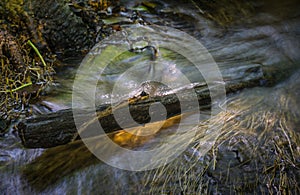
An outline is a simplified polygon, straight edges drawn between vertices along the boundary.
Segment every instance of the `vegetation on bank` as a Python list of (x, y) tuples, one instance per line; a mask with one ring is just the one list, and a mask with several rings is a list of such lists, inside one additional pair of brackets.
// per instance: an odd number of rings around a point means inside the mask
[[(95, 34), (96, 24), (101, 25), (100, 17), (96, 13), (106, 9), (111, 5), (111, 1), (86, 1), (87, 5), (83, 5), (74, 1), (36, 1), (32, 0), (28, 1), (20, 0), (4, 0), (0, 2), (0, 135), (4, 133), (12, 120), (17, 118), (21, 115), (29, 116), (31, 112), (28, 106), (29, 102), (39, 97), (45, 90), (47, 86), (53, 82), (53, 77), (55, 73), (54, 66), (59, 63), (56, 56), (69, 51), (69, 55), (77, 55), (81, 52), (92, 46), (97, 35)], [(61, 29), (61, 25), (66, 25), (66, 20), (70, 26), (66, 32)], [(57, 11), (61, 14), (57, 16)], [(90, 30), (91, 35), (87, 34)], [(67, 13), (69, 16), (65, 19)], [(77, 34), (82, 37), (76, 37)], [(83, 21), (88, 25), (84, 25)]]
[[(36, 97), (44, 90), (48, 83), (51, 83), (54, 71), (50, 60), (45, 61), (44, 57), (48, 59), (51, 57), (46, 55), (46, 52), (41, 54), (35, 45), (40, 43), (41, 41), (37, 39), (38, 30), (34, 31), (30, 31), (30, 21), (28, 15), (23, 8), (24, 0), (5, 0), (0, 2), (0, 84), (0, 120), (8, 122), (11, 120), (19, 117), (20, 114), (28, 114), (27, 106), (31, 98)], [(1, 131), (5, 129), (0, 126)]]

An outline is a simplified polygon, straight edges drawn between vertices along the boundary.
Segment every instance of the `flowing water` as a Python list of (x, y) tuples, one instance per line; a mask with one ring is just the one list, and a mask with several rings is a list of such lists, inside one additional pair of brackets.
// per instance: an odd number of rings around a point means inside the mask
[[(204, 111), (194, 139), (186, 151), (174, 161), (161, 168), (144, 172), (130, 172), (111, 167), (96, 159), (73, 158), (73, 154), (78, 152), (76, 145), (61, 146), (44, 151), (44, 149), (24, 149), (12, 127), (8, 134), (0, 138), (0, 192), (7, 194), (26, 194), (31, 193), (62, 194), (133, 194), (146, 193), (161, 194), (229, 193), (241, 191), (256, 192), (276, 192), (277, 186), (282, 187), (282, 182), (289, 188), (299, 183), (300, 143), (299, 81), (300, 47), (300, 20), (298, 2), (290, 0), (285, 3), (278, 1), (265, 1), (253, 3), (249, 13), (244, 14), (236, 13), (230, 24), (222, 25), (218, 19), (210, 20), (193, 1), (183, 2), (173, 1), (153, 3), (154, 9), (148, 4), (138, 4), (142, 1), (123, 1), (130, 9), (120, 17), (107, 21), (112, 23), (131, 20), (128, 16), (133, 14), (133, 10), (140, 10), (143, 19), (149, 23), (169, 26), (184, 31), (199, 40), (208, 50), (218, 65), (224, 81), (236, 84), (258, 80), (257, 88), (245, 89), (238, 93), (228, 95), (226, 111), (219, 112), (211, 119), (216, 128), (220, 128), (217, 135), (213, 132), (205, 136), (206, 120), (210, 115)], [(105, 75), (100, 82), (97, 74), (85, 79), (91, 82), (97, 82), (96, 104), (109, 103), (111, 98), (117, 101), (140, 94), (142, 90), (152, 94), (151, 86), (143, 85), (131, 75), (123, 75), (120, 87), (112, 96), (112, 87), (125, 70), (133, 66), (138, 66), (144, 75), (137, 76), (145, 81), (155, 78), (171, 82), (179, 76), (170, 70), (178, 68), (189, 76), (191, 84), (203, 83), (206, 75), (200, 75), (185, 57), (167, 49), (160, 49), (159, 54), (163, 69), (155, 69), (157, 61), (152, 59), (154, 54), (151, 48), (138, 52), (125, 52), (112, 62), (109, 67), (103, 68)], [(35, 114), (47, 113), (72, 107), (72, 89), (76, 71), (82, 60), (65, 60), (65, 64), (58, 68), (57, 83), (49, 89), (49, 94), (32, 106)], [(153, 147), (167, 139), (177, 127), (176, 123), (139, 145), (140, 150)], [(110, 46), (119, 43), (130, 45), (126, 39), (104, 41), (97, 45), (94, 51), (103, 52), (113, 52)], [(272, 170), (276, 173), (276, 167), (286, 169), (277, 182), (259, 175), (262, 170)], [(201, 149), (214, 137), (222, 137), (217, 142), (217, 150), (204, 155)], [(152, 95), (161, 95), (168, 93), (171, 89), (161, 86), (154, 86), (155, 90)], [(26, 175), (22, 174), (24, 168), (27, 173), (31, 170), (36, 178), (27, 180)], [(57, 170), (51, 170), (51, 166), (64, 163), (70, 165)], [(126, 158), (126, 153), (110, 156), (116, 160)], [(174, 37), (179, 40), (185, 40), (173, 34), (161, 33), (165, 36)], [(128, 31), (136, 28), (136, 24), (126, 24)], [(278, 149), (274, 146), (287, 147), (286, 151)], [(31, 162), (35, 162), (34, 167), (25, 168)], [(187, 125), (194, 115), (186, 117)], [(138, 42), (140, 48), (144, 47), (145, 42)], [(270, 162), (280, 161), (274, 167)], [(83, 161), (91, 161), (88, 167)], [(160, 33), (154, 34), (153, 39), (157, 38)], [(219, 121), (226, 120), (224, 125)], [(188, 87), (186, 84), (178, 87)], [(50, 170), (43, 170), (46, 166)]]

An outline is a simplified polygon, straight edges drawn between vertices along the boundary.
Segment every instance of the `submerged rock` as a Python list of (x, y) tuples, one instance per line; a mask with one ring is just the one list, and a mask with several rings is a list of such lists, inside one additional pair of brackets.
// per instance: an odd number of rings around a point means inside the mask
[(75, 15), (68, 4), (65, 0), (51, 1), (53, 0), (43, 0), (41, 1), (31, 0), (27, 1), (25, 6), (30, 10), (30, 15), (35, 22), (36, 26), (41, 32), (43, 37), (46, 41), (49, 46), (54, 52), (58, 54), (66, 52), (69, 50), (74, 52), (86, 49), (88, 49), (94, 42), (93, 34), (95, 34), (95, 29), (90, 28), (88, 24), (84, 23), (81, 18)]

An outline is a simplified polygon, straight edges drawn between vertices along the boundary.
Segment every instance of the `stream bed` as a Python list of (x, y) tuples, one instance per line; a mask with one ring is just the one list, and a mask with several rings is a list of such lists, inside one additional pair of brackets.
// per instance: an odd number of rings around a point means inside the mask
[[(247, 14), (241, 16), (237, 13), (230, 24), (221, 25), (219, 19), (213, 20), (208, 18), (194, 1), (183, 2), (173, 1), (153, 1), (152, 4), (137, 0), (131, 1), (122, 1), (129, 11), (119, 17), (110, 19), (106, 23), (121, 23), (122, 28), (129, 28), (128, 33), (137, 24), (128, 24), (134, 11), (138, 10), (141, 18), (149, 24), (147, 28), (152, 29), (151, 25), (164, 25), (185, 32), (197, 39), (209, 52), (218, 66), (224, 82), (230, 82), (234, 84), (258, 81), (256, 86), (228, 94), (225, 102), (217, 102), (221, 104), (226, 103), (228, 109), (220, 111), (211, 117), (210, 112), (201, 112), (201, 121), (196, 126), (195, 136), (185, 151), (168, 164), (156, 169), (139, 172), (132, 172), (112, 167), (97, 159), (89, 152), (81, 141), (48, 149), (24, 149), (12, 124), (9, 132), (0, 138), (0, 194), (225, 194), (238, 193), (253, 194), (286, 192), (292, 194), (300, 193), (299, 183), (300, 179), (300, 68), (300, 23), (299, 2), (292, 0), (284, 2), (267, 0), (260, 2), (253, 1), (252, 8)], [(31, 106), (35, 115), (45, 114), (72, 107), (72, 92), (74, 79), (82, 60), (66, 59), (57, 69), (56, 84), (49, 88), (48, 94)], [(160, 70), (156, 72), (147, 66), (151, 62), (152, 51), (128, 52), (111, 63), (111, 68), (105, 69), (106, 79), (98, 83), (97, 104), (107, 103), (112, 98), (111, 91), (116, 77), (122, 74), (123, 69), (139, 64), (146, 75), (162, 76), (166, 79), (176, 79), (176, 73), (172, 77)], [(196, 74), (189, 60), (175, 53), (161, 49), (160, 54), (167, 70), (171, 70), (174, 65), (189, 75), (191, 84), (204, 82), (205, 75)], [(134, 141), (131, 146), (137, 150), (146, 150), (154, 147), (170, 137), (177, 127), (175, 123), (145, 140), (140, 140), (137, 148)], [(130, 92), (115, 95), (115, 99), (129, 98), (141, 91), (138, 82), (134, 83), (132, 78), (125, 77), (124, 86)], [(127, 40), (113, 40), (100, 41), (92, 51), (109, 52), (110, 46), (119, 41), (127, 45)], [(110, 158), (116, 161), (126, 157), (126, 153), (111, 154)], [(218, 131), (207, 134), (208, 119)], [(194, 115), (189, 115), (184, 122), (188, 125)], [(189, 137), (182, 133), (182, 140), (189, 141)], [(158, 95), (165, 93), (165, 89), (155, 91)], [(215, 139), (214, 147), (208, 142)], [(88, 80), (98, 81), (97, 76)], [(100, 145), (106, 147), (104, 140)], [(211, 147), (202, 152), (207, 145)], [(185, 40), (178, 36), (177, 40)], [(174, 33), (167, 36), (174, 37)]]

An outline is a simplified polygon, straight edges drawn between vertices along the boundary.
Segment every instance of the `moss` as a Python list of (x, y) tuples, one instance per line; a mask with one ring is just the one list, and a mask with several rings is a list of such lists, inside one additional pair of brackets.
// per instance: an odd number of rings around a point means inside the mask
[(24, 14), (23, 4), (24, 4), (23, 0), (4, 0), (0, 2), (0, 11), (1, 19), (5, 19), (12, 23), (16, 24), (17, 23), (21, 21)]

